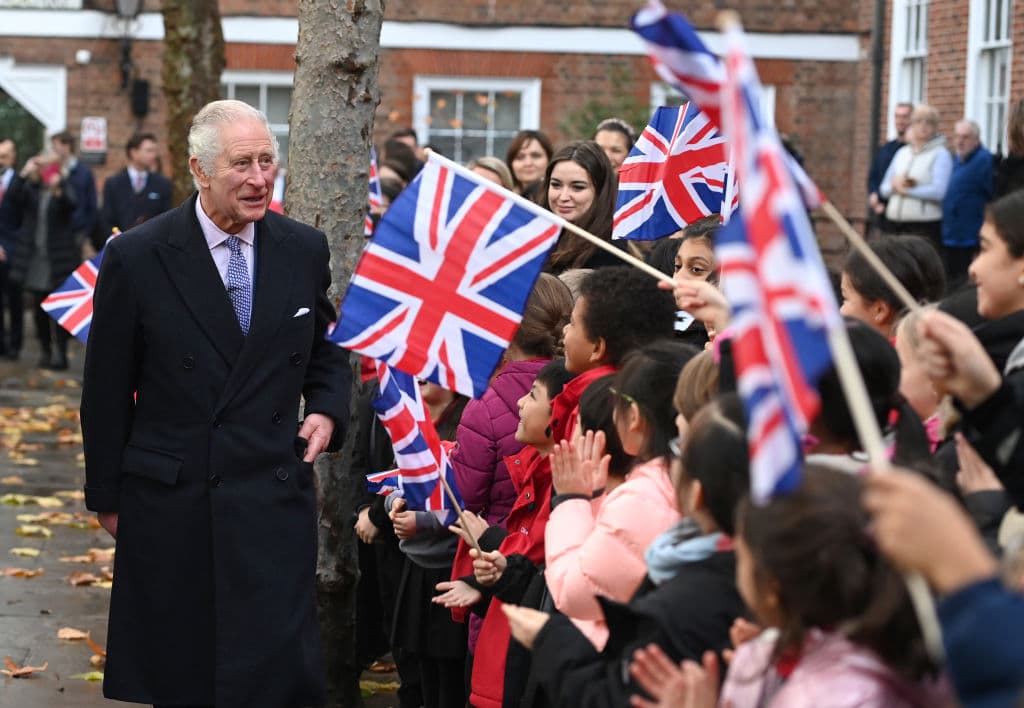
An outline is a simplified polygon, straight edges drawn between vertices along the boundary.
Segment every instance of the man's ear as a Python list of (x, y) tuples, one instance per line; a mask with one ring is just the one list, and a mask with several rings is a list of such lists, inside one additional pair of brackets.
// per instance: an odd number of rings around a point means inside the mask
[(209, 177), (205, 175), (198, 159), (195, 155), (189, 158), (189, 165), (190, 171), (199, 184), (201, 188), (205, 189), (209, 187), (210, 183)]
[(598, 365), (604, 362), (607, 351), (606, 342), (603, 337), (598, 337), (596, 341), (594, 342), (592, 351), (589, 357), (590, 361), (595, 364)]

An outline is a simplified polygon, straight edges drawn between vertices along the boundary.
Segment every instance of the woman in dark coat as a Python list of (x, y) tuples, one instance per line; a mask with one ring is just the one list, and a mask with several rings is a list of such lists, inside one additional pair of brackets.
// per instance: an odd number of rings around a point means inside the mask
[[(36, 331), (41, 351), (39, 366), (59, 370), (67, 369), (67, 342), (70, 335), (40, 307), (41, 301), (65, 281), (80, 264), (79, 252), (74, 240), (71, 219), (77, 202), (74, 189), (56, 163), (47, 164), (40, 158), (30, 158), (21, 173), (22, 179), (13, 184), (9, 195), (21, 217), (21, 227), (11, 262), (10, 279), (31, 297)], [(13, 306), (21, 306), (21, 302), (14, 302)]]

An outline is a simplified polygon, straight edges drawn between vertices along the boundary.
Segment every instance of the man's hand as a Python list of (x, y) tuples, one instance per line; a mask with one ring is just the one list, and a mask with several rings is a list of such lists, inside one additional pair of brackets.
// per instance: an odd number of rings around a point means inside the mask
[(314, 462), (318, 455), (326, 449), (332, 437), (334, 430), (334, 421), (327, 415), (316, 413), (312, 413), (306, 416), (298, 433), (299, 437), (306, 439), (308, 443), (303, 461), (309, 463)]
[(368, 545), (374, 543), (379, 534), (379, 530), (375, 524), (369, 519), (369, 507), (366, 507), (359, 511), (357, 520), (355, 524), (355, 530), (358, 537), (362, 542)]
[(112, 537), (116, 539), (118, 522), (118, 512), (98, 512), (97, 517), (100, 524)]

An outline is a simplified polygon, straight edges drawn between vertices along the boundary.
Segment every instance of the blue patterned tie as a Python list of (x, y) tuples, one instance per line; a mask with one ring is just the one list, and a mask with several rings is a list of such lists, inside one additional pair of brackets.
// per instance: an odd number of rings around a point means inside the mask
[(241, 243), (239, 238), (235, 236), (229, 236), (224, 242), (230, 251), (227, 272), (227, 290), (243, 334), (248, 334), (250, 323), (252, 285), (245, 259), (241, 251)]

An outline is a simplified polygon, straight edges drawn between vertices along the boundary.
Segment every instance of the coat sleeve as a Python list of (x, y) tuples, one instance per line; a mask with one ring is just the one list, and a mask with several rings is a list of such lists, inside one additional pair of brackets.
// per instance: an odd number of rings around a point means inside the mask
[(114, 512), (118, 510), (121, 457), (130, 435), (134, 414), (134, 394), (137, 384), (139, 350), (138, 305), (132, 277), (116, 241), (111, 243), (103, 258), (93, 301), (94, 310), (86, 352), (82, 393), (81, 413), (86, 469), (85, 499), (87, 508), (99, 512)]
[(326, 415), (333, 419), (336, 428), (327, 450), (333, 452), (340, 449), (349, 420), (350, 403), (353, 375), (347, 350), (343, 350), (325, 338), (327, 327), (337, 320), (337, 313), (327, 294), (331, 281), (329, 262), (330, 255), (325, 236), (317, 231), (319, 239), (318, 250), (319, 284), (316, 297), (314, 339), (303, 389), (305, 403), (304, 414), (318, 413)]
[(645, 493), (642, 483), (631, 487), (628, 481), (612, 493), (594, 517), (591, 502), (581, 499), (569, 500), (558, 505), (552, 512), (545, 531), (546, 565), (546, 579), (556, 606), (561, 612), (575, 619), (599, 620), (603, 617), (595, 596), (600, 595), (622, 602), (629, 599), (646, 575), (644, 552), (655, 536), (669, 527), (678, 516), (660, 500)]
[(490, 491), (494, 482), (495, 470), (498, 460), (498, 444), (486, 403), (482, 400), (472, 400), (467, 404), (456, 433), (456, 449), (450, 459), (458, 488), (467, 509), (476, 513), (485, 512), (490, 498)]

